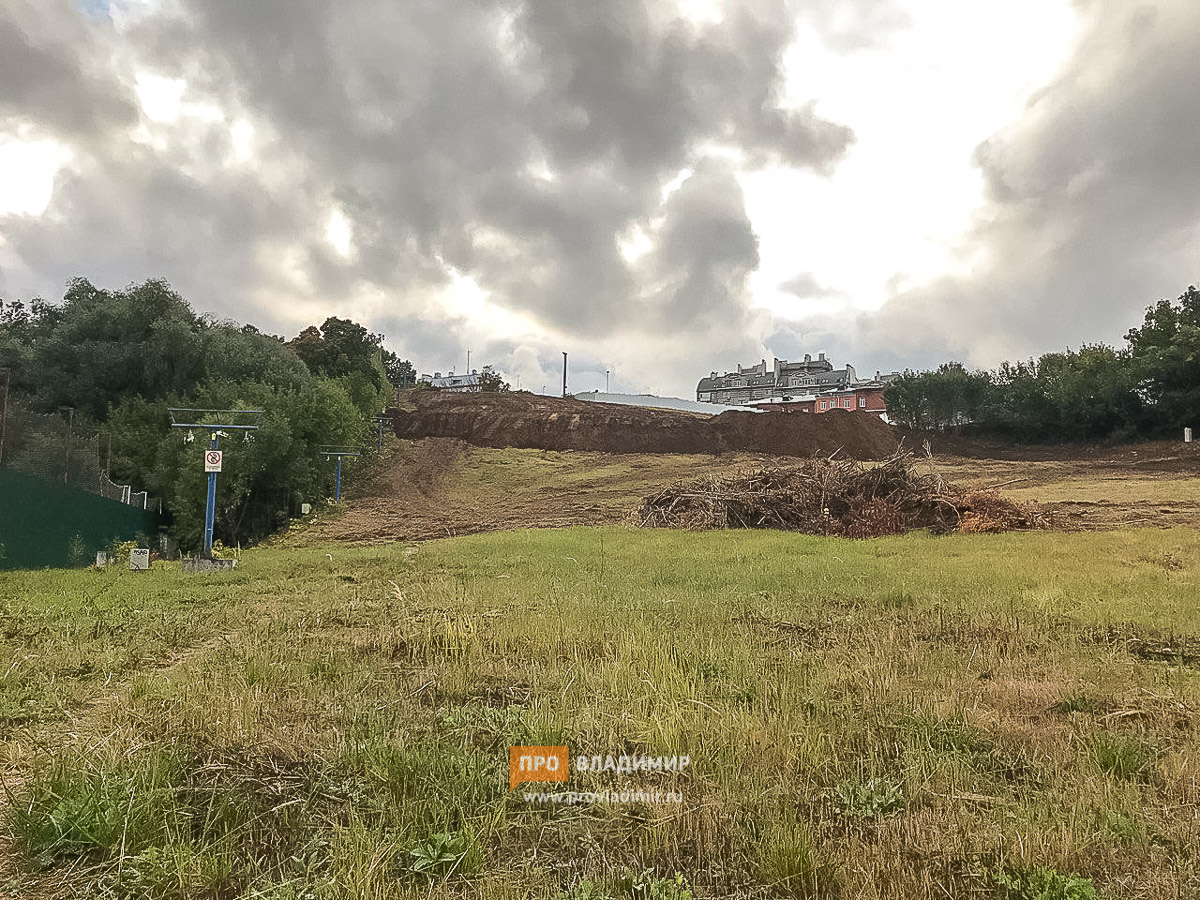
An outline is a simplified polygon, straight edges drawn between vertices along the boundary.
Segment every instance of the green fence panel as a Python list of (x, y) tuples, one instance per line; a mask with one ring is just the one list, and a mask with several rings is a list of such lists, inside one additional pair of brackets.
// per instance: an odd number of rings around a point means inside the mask
[(43, 568), (85, 564), (94, 561), (95, 553), (113, 543), (134, 540), (138, 534), (153, 536), (157, 530), (157, 515), (113, 500), (7, 469), (0, 469), (0, 569)]

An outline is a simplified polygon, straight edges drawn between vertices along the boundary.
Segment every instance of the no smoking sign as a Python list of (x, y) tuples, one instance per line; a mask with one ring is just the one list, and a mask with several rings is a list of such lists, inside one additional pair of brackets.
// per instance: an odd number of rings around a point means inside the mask
[(217, 450), (209, 450), (205, 452), (205, 473), (217, 472), (218, 473), (222, 471), (222, 463), (223, 451)]

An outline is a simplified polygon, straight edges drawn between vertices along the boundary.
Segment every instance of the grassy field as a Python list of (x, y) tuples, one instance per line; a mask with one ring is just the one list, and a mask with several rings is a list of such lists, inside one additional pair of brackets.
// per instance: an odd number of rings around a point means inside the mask
[[(619, 527), (505, 532), (410, 545), (279, 547), (246, 552), (236, 572), (201, 578), (158, 563), (150, 573), (73, 571), (0, 574), (5, 848), (0, 889), (18, 897), (491, 898), (885, 897), (1186, 898), (1200, 897), (1200, 533), (1190, 530), (903, 537), (854, 542), (769, 532), (680, 533)], [(562, 745), (577, 755), (689, 755), (685, 772), (571, 773), (571, 791), (657, 787), (682, 794), (682, 804), (539, 805), (508, 786), (510, 745)]]

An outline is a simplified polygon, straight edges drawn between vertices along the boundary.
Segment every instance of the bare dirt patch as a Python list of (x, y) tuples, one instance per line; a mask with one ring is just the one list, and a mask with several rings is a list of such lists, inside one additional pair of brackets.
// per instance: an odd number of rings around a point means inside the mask
[[(996, 449), (996, 456), (940, 454), (937, 442), (932, 446), (936, 468), (943, 476), (968, 489), (996, 490), (1018, 502), (1036, 502), (1046, 508), (1061, 527), (1089, 530), (1136, 526), (1169, 527), (1179, 526), (1200, 527), (1200, 445), (1177, 442), (1152, 442), (1113, 448), (1082, 448)], [(956, 451), (983, 451), (950, 442)]]
[(293, 538), (304, 544), (334, 541), (371, 542), (426, 539), (510, 529), (614, 524), (629, 521), (645, 495), (679, 478), (734, 471), (768, 463), (775, 458), (749, 454), (699, 455), (668, 454), (636, 455), (597, 452), (478, 448), (452, 439), (436, 438), (400, 442), (391, 456), (380, 463), (374, 475), (349, 493), (341, 509), (320, 516)]

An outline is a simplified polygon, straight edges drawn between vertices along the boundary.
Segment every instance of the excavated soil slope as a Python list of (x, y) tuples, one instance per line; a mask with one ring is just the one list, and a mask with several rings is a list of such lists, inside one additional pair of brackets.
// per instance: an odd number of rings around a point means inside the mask
[(712, 417), (672, 411), (544, 397), (523, 392), (504, 394), (452, 394), (428, 391), (414, 395), (411, 410), (393, 410), (396, 436), (407, 439), (454, 438), (477, 446), (596, 451), (615, 453), (703, 453), (748, 452), (802, 457), (837, 452), (858, 459), (880, 459), (894, 452), (897, 441), (890, 428), (873, 414), (837, 411), (818, 415), (728, 412)]

